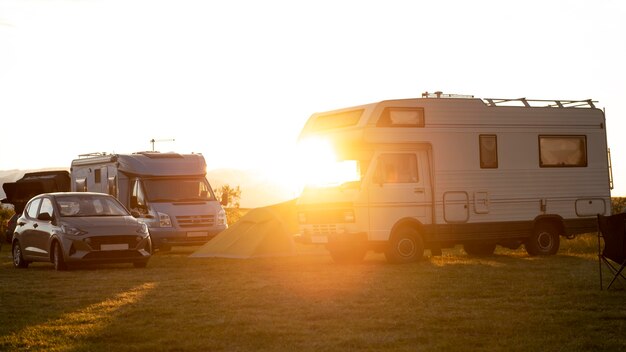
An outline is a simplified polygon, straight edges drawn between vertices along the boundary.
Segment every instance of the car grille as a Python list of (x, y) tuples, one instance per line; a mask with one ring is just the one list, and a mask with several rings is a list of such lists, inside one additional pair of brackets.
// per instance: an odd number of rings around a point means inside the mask
[(145, 258), (138, 251), (134, 250), (121, 250), (119, 251), (105, 251), (91, 252), (86, 254), (82, 259), (89, 260), (101, 260), (113, 259), (128, 260)]
[(312, 224), (324, 224), (341, 223), (345, 222), (344, 217), (347, 209), (331, 209), (327, 210), (325, 209), (323, 210), (308, 210), (305, 212), (307, 221), (307, 223)]
[(183, 228), (204, 227), (213, 226), (215, 222), (214, 215), (192, 215), (190, 216), (176, 216), (176, 219), (180, 227)]
[(312, 226), (312, 234), (315, 235), (328, 235), (333, 234), (337, 232), (337, 225), (331, 224), (317, 224)]
[(106, 244), (128, 244), (128, 248), (135, 248), (138, 242), (137, 239), (138, 236), (97, 236), (93, 237), (90, 237), (88, 243), (92, 249), (96, 250), (100, 250), (101, 245)]

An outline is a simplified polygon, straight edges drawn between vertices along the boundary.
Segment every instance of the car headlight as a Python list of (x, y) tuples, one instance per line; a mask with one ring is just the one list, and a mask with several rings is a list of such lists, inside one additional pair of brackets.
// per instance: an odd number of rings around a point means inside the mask
[(172, 224), (170, 216), (167, 214), (158, 212), (159, 222), (159, 226), (162, 227), (172, 227)]
[(353, 210), (348, 210), (344, 212), (344, 221), (348, 223), (351, 223), (355, 221), (355, 217), (354, 212)]
[(66, 225), (62, 225), (61, 228), (62, 232), (68, 235), (77, 236), (79, 236), (87, 234), (87, 232), (72, 226)]
[(217, 224), (220, 225), (226, 225), (227, 223), (227, 218), (226, 213), (224, 209), (220, 209), (218, 212), (217, 217)]
[(136, 232), (143, 235), (149, 235), (148, 228), (147, 224), (140, 222), (139, 225), (140, 225)]

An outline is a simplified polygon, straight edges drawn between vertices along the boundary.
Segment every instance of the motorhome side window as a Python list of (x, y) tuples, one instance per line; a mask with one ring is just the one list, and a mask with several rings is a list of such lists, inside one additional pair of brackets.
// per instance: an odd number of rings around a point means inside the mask
[(586, 136), (539, 136), (539, 145), (540, 167), (586, 167), (587, 163)]
[(425, 123), (424, 110), (423, 108), (390, 107), (389, 107), (386, 107), (383, 111), (377, 123), (377, 127), (424, 127)]
[(132, 189), (130, 203), (130, 208), (133, 210), (139, 210), (144, 213), (147, 209), (145, 195), (141, 183), (139, 179), (134, 179), (132, 182)]
[(94, 182), (97, 184), (101, 183), (101, 170), (99, 169), (95, 169), (94, 172)]
[(112, 176), (108, 177), (108, 194), (112, 195), (116, 197), (117, 197), (117, 181), (115, 176)]
[(85, 192), (87, 191), (87, 187), (86, 178), (77, 178), (75, 181), (76, 191), (79, 192)]
[(497, 135), (479, 135), (480, 162), (480, 168), (498, 168), (497, 142)]
[(416, 155), (407, 153), (399, 153), (397, 154), (383, 154), (378, 157), (378, 163), (375, 177), (378, 183), (416, 183), (419, 181), (418, 176)]

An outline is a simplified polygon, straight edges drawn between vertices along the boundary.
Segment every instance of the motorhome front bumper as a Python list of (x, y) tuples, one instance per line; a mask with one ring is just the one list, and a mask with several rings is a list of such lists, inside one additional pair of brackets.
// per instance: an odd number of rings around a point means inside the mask
[(315, 234), (307, 231), (303, 231), (303, 232), (294, 236), (294, 241), (298, 243), (307, 244), (319, 244), (346, 243), (363, 242), (367, 241), (367, 233), (363, 232), (349, 233), (350, 232), (339, 233), (335, 233)]
[(201, 245), (205, 243), (227, 228), (226, 224), (220, 226), (216, 226), (209, 228), (196, 228), (192, 230), (186, 230), (171, 228), (150, 228), (150, 232), (153, 242), (154, 247), (157, 248), (165, 246), (190, 246)]

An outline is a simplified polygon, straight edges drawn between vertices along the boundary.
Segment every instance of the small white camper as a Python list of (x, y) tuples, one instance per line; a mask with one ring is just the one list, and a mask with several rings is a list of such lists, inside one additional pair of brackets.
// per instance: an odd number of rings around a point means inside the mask
[(85, 154), (72, 161), (71, 172), (71, 190), (107, 193), (116, 197), (137, 217), (141, 218), (149, 226), (154, 247), (166, 250), (173, 246), (203, 244), (227, 227), (225, 211), (217, 200), (211, 187), (206, 178), (206, 162), (201, 154), (189, 154), (146, 152), (129, 154)]
[[(443, 95), (439, 92), (434, 95), (425, 93), (422, 98), (385, 101), (327, 112), (313, 114), (304, 127), (299, 142), (323, 142), (330, 146), (344, 167), (335, 185), (306, 186), (297, 203), (300, 232), (296, 239), (301, 242), (325, 244), (336, 261), (360, 261), (368, 250), (383, 251), (390, 262), (406, 262), (421, 259), (426, 248), (436, 255), (444, 248), (462, 244), (467, 253), (473, 255), (490, 255), (497, 245), (516, 248), (523, 244), (530, 255), (549, 255), (558, 252), (561, 236), (569, 237), (596, 230), (596, 214), (609, 214), (611, 181), (604, 113), (590, 100), (581, 101), (510, 99), (479, 99), (468, 96)], [(350, 179), (345, 178), (345, 164), (355, 169)]]

